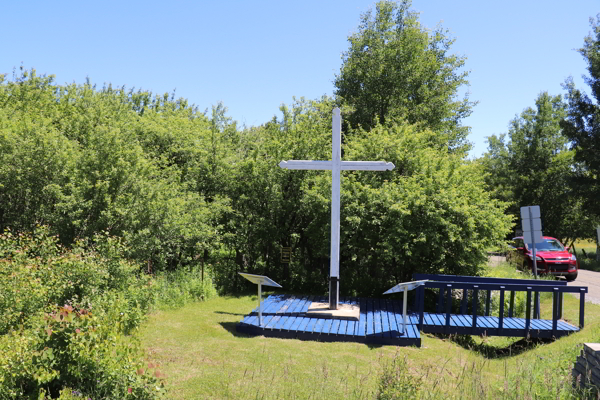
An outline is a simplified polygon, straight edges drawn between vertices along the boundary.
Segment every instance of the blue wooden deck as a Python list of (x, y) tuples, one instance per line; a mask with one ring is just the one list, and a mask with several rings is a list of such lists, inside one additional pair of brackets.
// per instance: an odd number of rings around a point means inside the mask
[[(403, 319), (402, 300), (361, 298), (341, 298), (340, 303), (360, 305), (360, 321), (308, 317), (304, 315), (312, 302), (326, 302), (328, 298), (311, 296), (271, 295), (262, 302), (263, 325), (259, 326), (257, 308), (242, 319), (235, 328), (238, 332), (252, 335), (322, 341), (348, 341), (364, 343), (405, 346), (421, 346), (419, 326), (420, 313), (409, 312), (405, 333), (401, 334), (400, 330)], [(579, 331), (579, 328), (559, 319), (554, 327), (552, 320), (487, 316), (423, 312), (423, 324), (420, 330), (426, 333), (437, 333), (517, 337), (556, 338)]]
[(421, 346), (420, 333), (416, 326), (418, 322), (418, 316), (412, 316), (407, 322), (405, 334), (400, 333), (403, 318), (402, 313), (402, 302), (398, 300), (361, 298), (340, 298), (340, 303), (360, 305), (360, 317), (358, 321), (324, 318), (311, 318), (304, 316), (312, 302), (328, 302), (327, 298), (323, 297), (308, 296), (270, 295), (262, 304), (263, 326), (259, 327), (258, 316), (258, 309), (254, 309), (251, 313), (243, 318), (236, 326), (237, 332), (253, 335), (260, 335), (284, 338), (295, 338), (303, 340), (330, 341), (346, 341), (404, 346)]

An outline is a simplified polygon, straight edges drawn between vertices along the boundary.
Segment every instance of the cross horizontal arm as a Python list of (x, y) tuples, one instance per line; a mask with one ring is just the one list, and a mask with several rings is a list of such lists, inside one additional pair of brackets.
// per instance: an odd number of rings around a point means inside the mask
[(288, 161), (281, 161), (279, 164), (280, 167), (284, 169), (307, 170), (332, 170), (332, 161), (324, 161), (302, 160), (290, 160)]
[[(390, 162), (380, 161), (341, 161), (341, 170), (357, 170), (378, 171), (391, 170), (395, 168), (394, 164)], [(332, 170), (332, 161), (295, 160), (290, 160), (288, 161), (280, 161), (279, 166), (284, 169), (307, 170)]]
[(358, 170), (377, 171), (392, 170), (396, 167), (392, 162), (378, 161), (341, 161), (341, 170)]

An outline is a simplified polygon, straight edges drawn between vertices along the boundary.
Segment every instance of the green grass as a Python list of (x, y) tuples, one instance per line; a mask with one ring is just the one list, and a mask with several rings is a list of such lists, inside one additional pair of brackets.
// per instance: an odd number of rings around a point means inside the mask
[(596, 242), (591, 240), (587, 240), (583, 241), (578, 241), (575, 243), (576, 255), (579, 261), (580, 267), (582, 269), (590, 270), (595, 271), (600, 271), (600, 261), (596, 261)]
[[(203, 302), (190, 304), (173, 311), (158, 311), (152, 314), (141, 330), (142, 342), (149, 354), (150, 361), (160, 364), (160, 371), (165, 374), (170, 399), (316, 399), (326, 398), (371, 399), (376, 397), (382, 374), (390, 369), (394, 362), (402, 361), (402, 374), (412, 376), (411, 385), (418, 385), (418, 398), (475, 398), (479, 399), (570, 398), (570, 371), (584, 342), (597, 342), (600, 337), (600, 307), (586, 303), (586, 328), (581, 332), (550, 343), (528, 342), (519, 338), (441, 337), (423, 335), (421, 348), (367, 345), (354, 343), (328, 343), (240, 335), (235, 330), (235, 324), (256, 305), (256, 296), (220, 297)], [(564, 302), (566, 319), (578, 324), (578, 299), (567, 294)], [(551, 311), (549, 299), (542, 299), (542, 313), (547, 319)]]

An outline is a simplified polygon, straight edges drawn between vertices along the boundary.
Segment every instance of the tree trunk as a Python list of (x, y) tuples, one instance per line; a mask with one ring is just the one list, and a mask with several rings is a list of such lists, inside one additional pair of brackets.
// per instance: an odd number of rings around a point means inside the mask
[(201, 281), (204, 282), (204, 277), (205, 263), (208, 257), (208, 250), (206, 249), (204, 249), (202, 261), (201, 268)]

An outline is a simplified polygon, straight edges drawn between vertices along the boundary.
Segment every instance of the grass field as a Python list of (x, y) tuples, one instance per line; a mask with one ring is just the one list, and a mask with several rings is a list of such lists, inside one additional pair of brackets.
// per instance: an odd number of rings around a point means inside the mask
[[(149, 354), (150, 361), (159, 364), (161, 373), (165, 374), (170, 399), (323, 399), (327, 398), (372, 399), (376, 397), (383, 373), (392, 371), (407, 392), (414, 389), (418, 398), (475, 398), (480, 399), (573, 398), (570, 388), (570, 371), (583, 343), (600, 341), (600, 307), (586, 303), (586, 326), (583, 331), (553, 342), (535, 343), (516, 338), (489, 338), (469, 337), (451, 338), (423, 335), (422, 347), (371, 346), (353, 343), (328, 343), (259, 337), (248, 337), (235, 332), (235, 324), (256, 305), (256, 296), (222, 297), (188, 305), (175, 311), (154, 312), (142, 329), (142, 342)], [(564, 316), (574, 324), (578, 323), (578, 298), (566, 295)], [(542, 299), (542, 312), (546, 319), (551, 312), (549, 299)]]
[(575, 246), (576, 254), (579, 261), (580, 267), (582, 269), (584, 269), (596, 271), (600, 271), (600, 261), (596, 261), (596, 250), (597, 252), (596, 242), (591, 240), (585, 240), (581, 241), (576, 241)]

